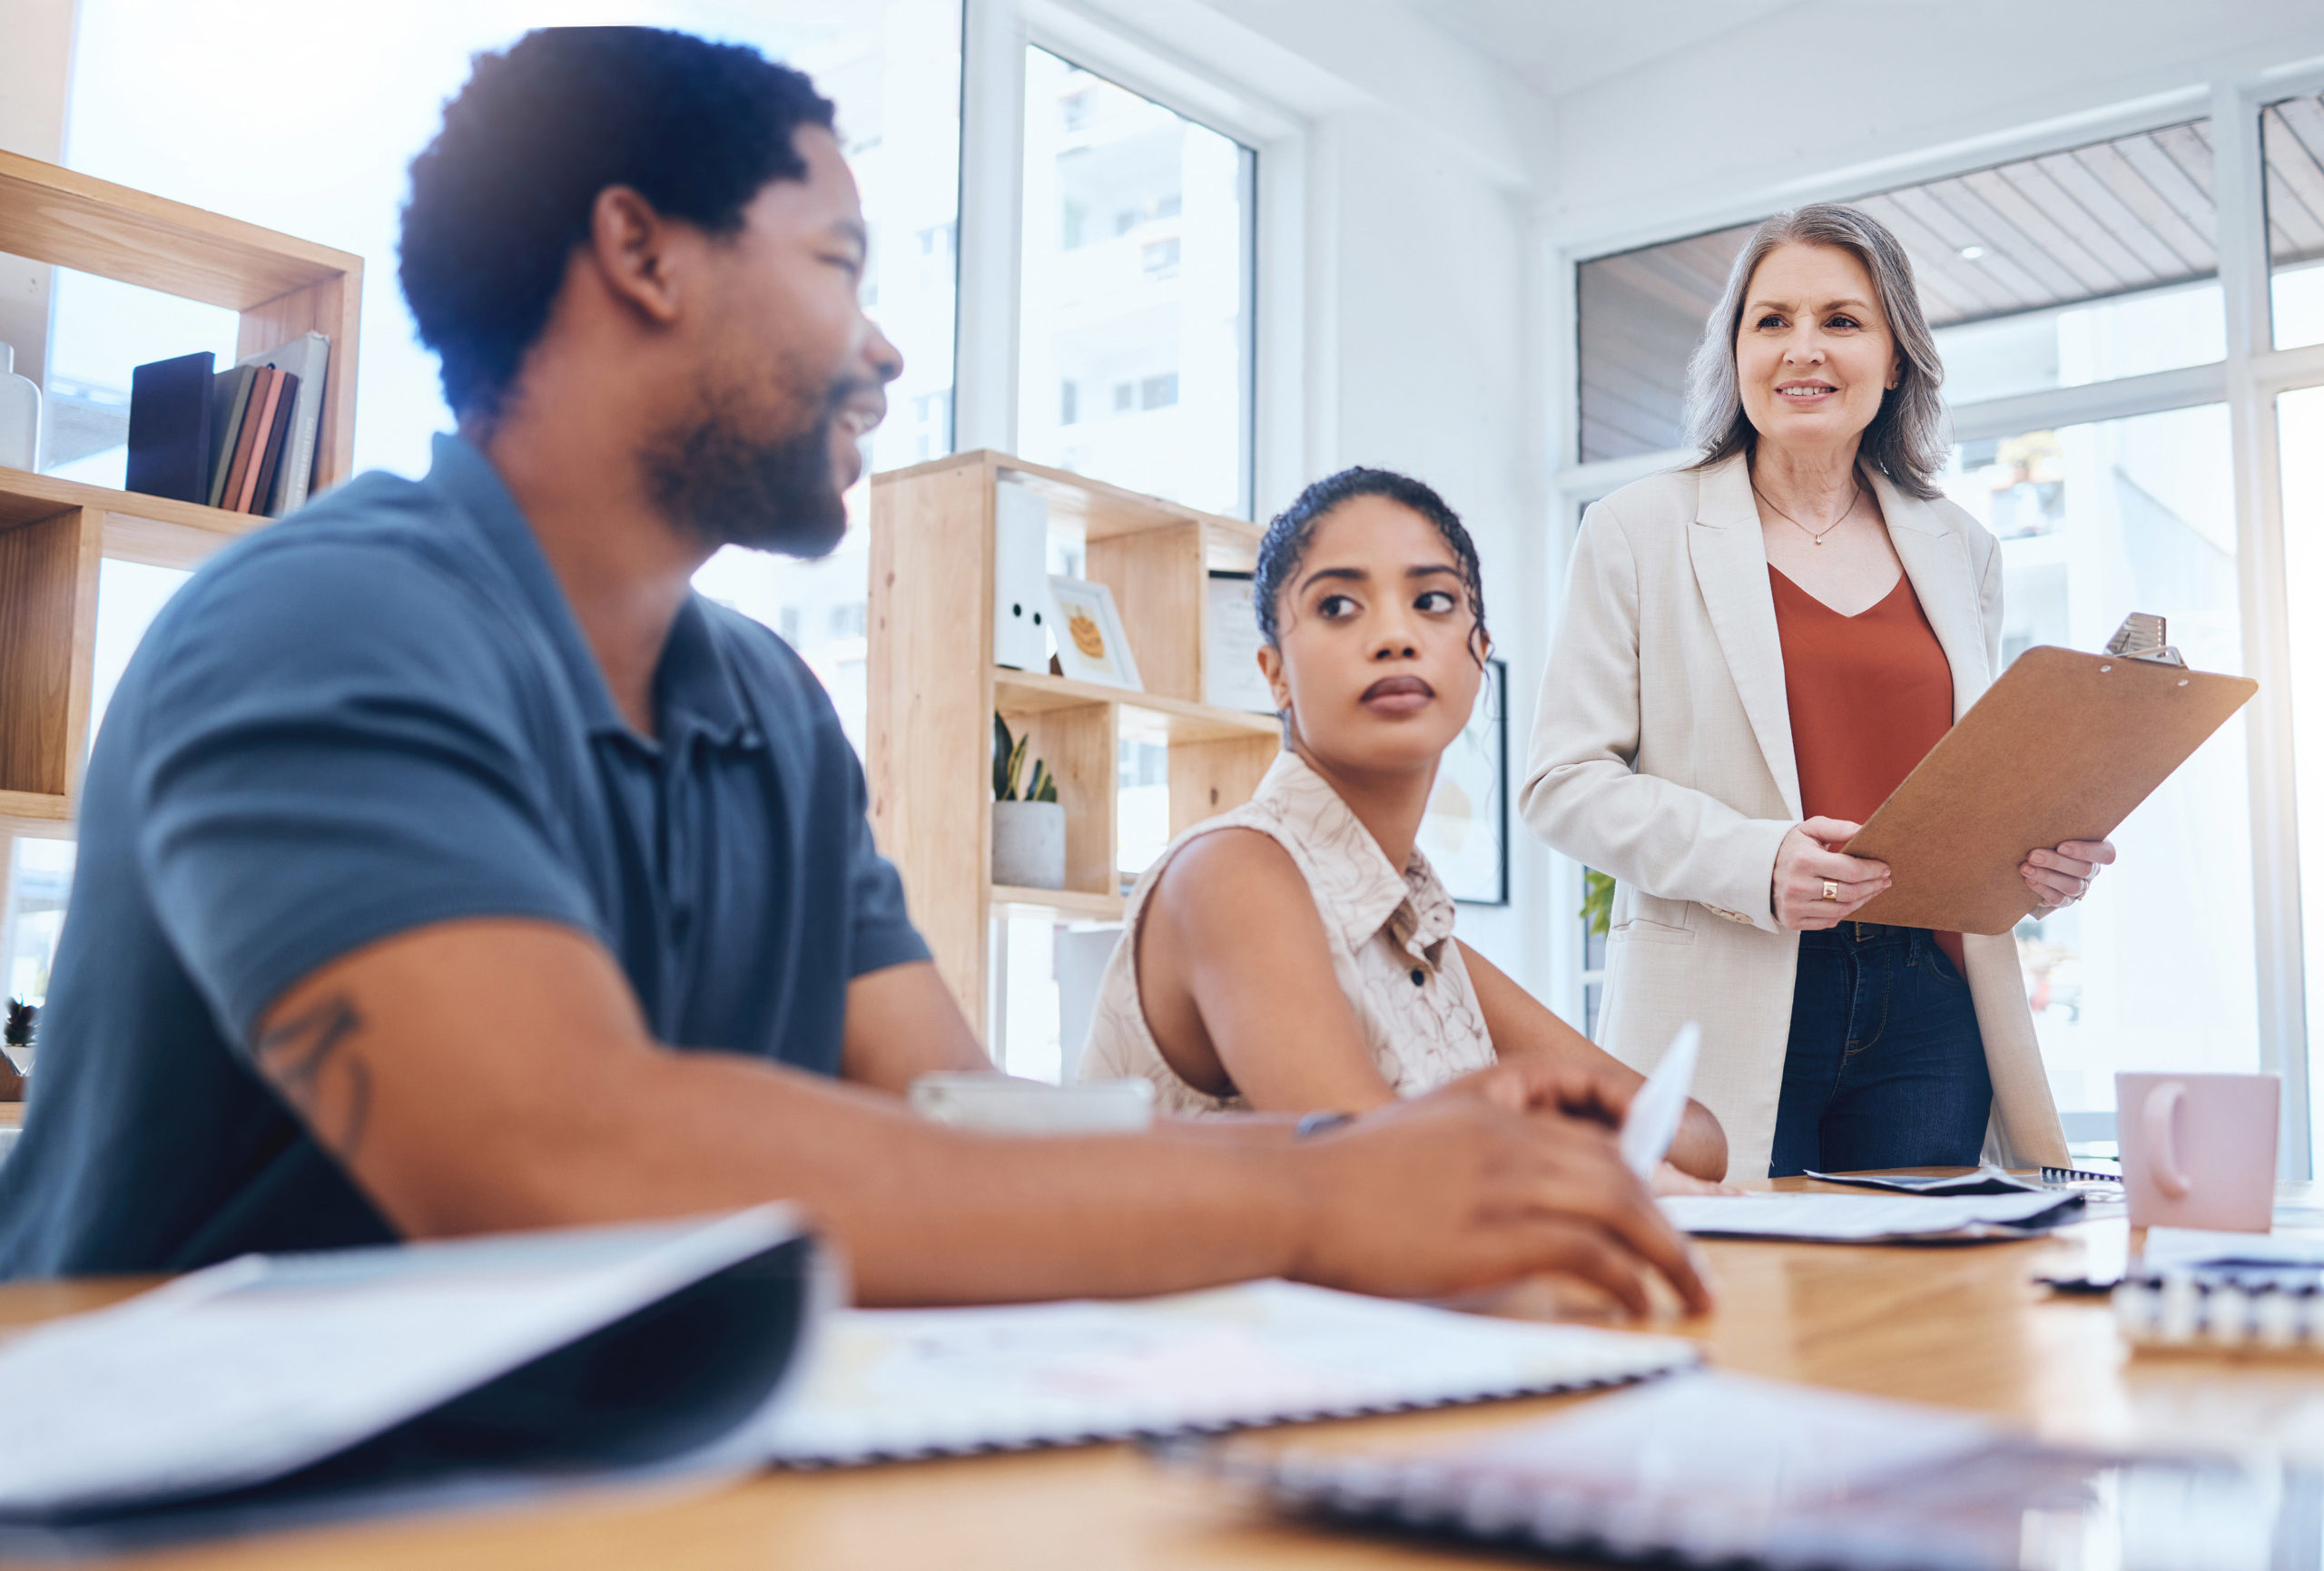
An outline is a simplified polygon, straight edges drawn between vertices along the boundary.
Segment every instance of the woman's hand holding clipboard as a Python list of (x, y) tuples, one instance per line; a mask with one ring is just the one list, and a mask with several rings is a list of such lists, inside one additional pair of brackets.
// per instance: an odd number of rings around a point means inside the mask
[(2252, 679), (2191, 671), (2165, 643), (2162, 618), (2133, 614), (2101, 655), (2042, 645), (2023, 653), (1950, 731), (1843, 849), (1851, 856), (1886, 862), (1894, 874), (1892, 886), (1852, 914), (1854, 920), (1978, 934), (2005, 933), (2039, 907), (2019, 869), (2032, 849), (2104, 838), (2259, 690)]

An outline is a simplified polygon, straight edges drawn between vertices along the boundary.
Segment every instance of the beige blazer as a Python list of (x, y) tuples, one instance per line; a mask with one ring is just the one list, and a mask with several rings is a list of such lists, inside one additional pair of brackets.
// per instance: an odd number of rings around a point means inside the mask
[[(1682, 1022), (1699, 1020), (1705, 1035), (1694, 1092), (1728, 1131), (1732, 1175), (1763, 1176), (1768, 1168), (1787, 1039), (1798, 940), (1772, 917), (1770, 879), (1778, 841), (1802, 817), (1783, 663), (1764, 545), (1745, 460), (1738, 457), (1702, 472), (1669, 472), (1628, 486), (1587, 510), (1571, 563), (1564, 609), (1547, 666), (1521, 800), (1526, 822), (1554, 849), (1617, 879), (1598, 1039), (1620, 1061), (1648, 1070)], [(1896, 549), (1952, 670), (1955, 720), (1984, 692), (1999, 668), (2003, 566), (1996, 539), (1955, 504), (1909, 497), (1878, 476), (1873, 483)], [(1985, 1155), (2019, 1165), (2067, 1162), (2010, 935), (1965, 937), (1967, 976), (1995, 1094)]]

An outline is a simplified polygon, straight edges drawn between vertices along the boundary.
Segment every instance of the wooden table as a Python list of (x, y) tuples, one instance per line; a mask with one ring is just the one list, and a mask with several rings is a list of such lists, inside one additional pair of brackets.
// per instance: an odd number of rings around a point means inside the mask
[[(1196, 1482), (1167, 1475), (1127, 1445), (804, 1475), (773, 1475), (694, 1495), (615, 1491), (497, 1517), (440, 1517), (267, 1538), (139, 1559), (140, 1567), (419, 1568), (435, 1571), (841, 1567), (850, 1571), (1296, 1571), (1305, 1567), (1508, 1566), (1507, 1557), (1449, 1553), (1287, 1527), (1267, 1520)], [(2312, 1365), (2207, 1355), (2129, 1356), (2103, 1299), (2054, 1297), (2032, 1278), (2119, 1270), (2128, 1230), (2115, 1220), (2082, 1224), (2039, 1241), (1957, 1247), (1883, 1248), (1706, 1241), (1722, 1300), (1715, 1314), (1674, 1328), (1702, 1341), (1712, 1364), (1752, 1373), (2000, 1415), (2055, 1439), (2230, 1447), (2262, 1439), (2324, 1462), (2324, 1359)], [(1482, 1431), (1537, 1418), (1583, 1398), (1540, 1399), (1299, 1429), (1302, 1445)], [(123, 1296), (121, 1284), (76, 1283), (0, 1289), (0, 1326), (19, 1325)], [(2283, 1198), (2308, 1203), (2314, 1186), (2296, 1185)], [(1787, 1180), (1777, 1188), (1828, 1187)]]

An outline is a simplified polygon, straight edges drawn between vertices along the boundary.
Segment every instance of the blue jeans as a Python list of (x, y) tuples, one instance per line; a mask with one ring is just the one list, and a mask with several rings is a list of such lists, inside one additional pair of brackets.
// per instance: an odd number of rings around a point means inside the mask
[(1925, 929), (1845, 921), (1836, 928), (1801, 934), (1791, 1025), (1768, 1176), (1792, 1176), (1807, 1169), (1838, 1172), (1919, 1166), (1974, 1165), (1980, 1159), (1993, 1095), (1982, 1042), (1966, 980)]

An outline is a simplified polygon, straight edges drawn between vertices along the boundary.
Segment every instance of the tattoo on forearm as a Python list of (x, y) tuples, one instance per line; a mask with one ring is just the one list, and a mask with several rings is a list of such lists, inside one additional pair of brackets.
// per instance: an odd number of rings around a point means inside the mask
[(370, 1071), (350, 1043), (364, 1023), (349, 997), (338, 993), (261, 1034), (254, 1050), (260, 1065), (303, 1116), (316, 1138), (343, 1164), (353, 1160), (368, 1119), (371, 1088)]

